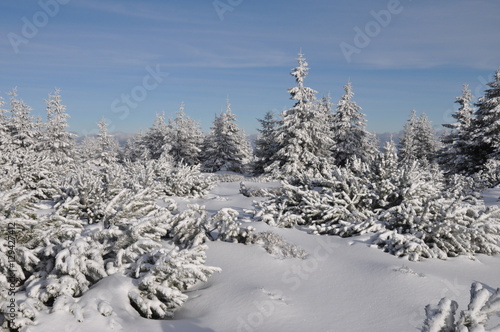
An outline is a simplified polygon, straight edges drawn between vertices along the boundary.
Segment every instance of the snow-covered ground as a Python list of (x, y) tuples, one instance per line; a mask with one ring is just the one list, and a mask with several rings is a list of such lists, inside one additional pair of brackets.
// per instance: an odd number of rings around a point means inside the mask
[[(227, 206), (238, 210), (241, 218), (260, 231), (272, 231), (308, 252), (306, 259), (293, 258), (281, 259), (268, 254), (259, 244), (248, 245), (219, 242), (208, 242), (207, 265), (221, 267), (223, 271), (212, 276), (208, 282), (188, 292), (189, 299), (172, 320), (149, 320), (141, 317), (130, 305), (126, 293), (119, 289), (127, 288), (132, 279), (114, 275), (103, 279), (86, 292), (79, 301), (83, 309), (83, 322), (77, 322), (72, 313), (63, 311), (39, 316), (37, 325), (30, 327), (29, 331), (57, 332), (96, 331), (193, 331), (351, 331), (420, 331), (425, 318), (424, 307), (428, 304), (436, 304), (443, 296), (458, 301), (459, 309), (465, 309), (469, 301), (471, 283), (477, 281), (490, 290), (500, 287), (500, 256), (476, 255), (474, 260), (464, 256), (445, 260), (431, 259), (415, 262), (393, 256), (366, 244), (367, 236), (348, 238), (310, 235), (301, 230), (276, 228), (260, 222), (251, 222), (248, 212), (255, 197), (249, 198), (239, 194), (239, 181), (217, 185), (205, 199), (176, 199), (181, 208), (189, 203), (204, 204), (211, 213)], [(110, 316), (104, 317), (97, 309), (102, 300), (109, 302), (114, 311)], [(497, 204), (500, 188), (485, 192), (487, 204)], [(255, 187), (270, 185), (254, 183)], [(495, 317), (496, 324), (500, 322), (500, 317)]]

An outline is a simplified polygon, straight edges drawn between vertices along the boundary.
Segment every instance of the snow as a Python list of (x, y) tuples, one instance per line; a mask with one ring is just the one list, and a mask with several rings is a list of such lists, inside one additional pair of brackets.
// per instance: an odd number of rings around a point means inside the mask
[[(306, 259), (292, 258), (282, 259), (268, 254), (260, 244), (247, 245), (217, 241), (208, 243), (206, 265), (222, 268), (222, 272), (212, 275), (206, 283), (200, 284), (186, 292), (190, 298), (171, 320), (152, 320), (141, 317), (131, 305), (127, 295), (135, 280), (115, 274), (102, 279), (76, 301), (74, 313), (65, 310), (41, 314), (36, 318), (37, 325), (28, 327), (27, 331), (70, 331), (188, 331), (192, 332), (205, 331), (374, 331), (421, 331), (425, 318), (425, 306), (430, 303), (434, 308), (443, 296), (457, 302), (460, 310), (467, 310), (472, 282), (481, 282), (486, 289), (493, 290), (500, 286), (500, 256), (476, 255), (474, 260), (461, 256), (447, 260), (431, 259), (415, 262), (393, 256), (367, 244), (370, 235), (347, 238), (312, 235), (300, 229), (288, 229), (272, 227), (262, 222), (252, 222), (247, 210), (252, 209), (252, 201), (262, 199), (257, 197), (245, 197), (239, 193), (239, 182), (219, 183), (204, 199), (175, 198), (181, 209), (191, 203), (205, 205), (210, 214), (225, 207), (239, 211), (240, 220), (259, 231), (272, 231), (283, 237), (287, 242), (299, 246), (309, 254)], [(500, 187), (484, 192), (486, 204), (495, 204), (500, 194)], [(246, 182), (248, 186), (272, 187), (276, 184)], [(84, 321), (79, 322), (74, 318), (80, 307)]]
[(482, 194), (483, 195), (483, 199), (486, 205), (500, 205), (500, 185), (497, 187), (485, 190)]

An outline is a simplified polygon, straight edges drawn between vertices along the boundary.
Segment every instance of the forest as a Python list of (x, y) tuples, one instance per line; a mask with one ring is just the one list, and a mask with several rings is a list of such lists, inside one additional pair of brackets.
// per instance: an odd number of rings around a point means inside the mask
[[(239, 127), (228, 100), (225, 112), (216, 115), (209, 133), (203, 133), (200, 124), (186, 115), (182, 104), (174, 119), (166, 119), (164, 114), (158, 114), (151, 127), (136, 134), (124, 144), (119, 144), (103, 119), (98, 124), (99, 134), (79, 140), (68, 128), (68, 114), (57, 89), (47, 97), (45, 119), (35, 118), (14, 89), (0, 105), (0, 239), (0, 323), (5, 331), (28, 331), (41, 313), (68, 309), (79, 322), (86, 316), (77, 300), (102, 279), (119, 275), (133, 280), (124, 291), (131, 305), (142, 317), (159, 319), (172, 318), (188, 299), (186, 292), (192, 287), (206, 281), (221, 268), (206, 265), (206, 243), (217, 241), (244, 244), (257, 244), (269, 251), (278, 251), (281, 256), (302, 259), (307, 253), (273, 232), (260, 232), (242, 220), (240, 213), (229, 206), (214, 212), (199, 204), (180, 205), (178, 198), (202, 199), (220, 183), (238, 182), (240, 195), (257, 198), (250, 214), (252, 222), (264, 223), (277, 228), (293, 228), (318, 236), (356, 237), (370, 234), (370, 244), (392, 255), (414, 261), (478, 255), (494, 256), (500, 254), (500, 209), (494, 205), (486, 206), (481, 193), (500, 184), (500, 70), (496, 71), (483, 96), (475, 100), (466, 84), (456, 100), (455, 123), (444, 124), (445, 132), (438, 138), (427, 116), (412, 111), (396, 144), (392, 139), (380, 147), (375, 134), (367, 132), (365, 116), (355, 100), (351, 81), (346, 84), (341, 98), (335, 105), (329, 96), (318, 98), (315, 90), (305, 85), (309, 65), (300, 53), (297, 67), (292, 70), (296, 85), (287, 90), (295, 105), (279, 114), (269, 112), (261, 119), (258, 138), (252, 143)], [(423, 331), (463, 331), (462, 327), (484, 326), (487, 317), (499, 312), (500, 292), (491, 292), (476, 284), (471, 292), (472, 303), (483, 303), (454, 321), (456, 302), (444, 299), (436, 309), (427, 308)], [(110, 316), (114, 309), (105, 300), (94, 304), (101, 315)], [(247, 186), (247, 182), (278, 185)]]

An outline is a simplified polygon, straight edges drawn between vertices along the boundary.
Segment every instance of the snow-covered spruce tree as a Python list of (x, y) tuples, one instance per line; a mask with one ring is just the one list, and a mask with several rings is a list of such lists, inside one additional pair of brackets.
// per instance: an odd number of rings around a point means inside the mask
[(417, 161), (423, 165), (429, 165), (434, 161), (438, 148), (433, 128), (426, 115), (422, 114), (418, 119), (416, 116), (416, 111), (413, 110), (404, 127), (403, 136), (401, 137), (399, 145), (400, 161), (404, 164), (412, 163), (413, 161)]
[(143, 145), (145, 134), (143, 131), (139, 131), (138, 133), (134, 134), (132, 138), (129, 138), (125, 144), (121, 150), (120, 148), (119, 159), (121, 163), (129, 161), (132, 162), (143, 161), (151, 159), (150, 152), (144, 144)]
[(471, 106), (472, 102), (472, 94), (467, 84), (465, 84), (462, 91), (462, 95), (456, 98), (455, 103), (459, 104), (459, 107), (452, 116), (457, 121), (454, 123), (442, 125), (450, 130), (440, 138), (443, 146), (438, 153), (438, 161), (446, 174), (470, 174), (474, 167), (470, 156), (471, 144), (471, 140), (473, 133), (473, 114), (474, 110)]
[(477, 332), (496, 331), (500, 329), (500, 325), (492, 326), (491, 318), (500, 314), (500, 290), (498, 287), (495, 292), (491, 292), (478, 282), (474, 282), (471, 286), (470, 295), (470, 301), (467, 310), (461, 310), (458, 320), (456, 316), (458, 306), (457, 302), (443, 297), (435, 308), (428, 304), (425, 308), (426, 318), (421, 332), (437, 332), (441, 331), (454, 332)]
[(494, 81), (487, 83), (490, 88), (485, 91), (485, 95), (479, 99), (475, 105), (477, 108), (474, 114), (475, 115), (474, 128), (472, 147), (472, 155), (476, 170), (482, 170), (484, 166), (489, 159), (500, 160), (500, 69), (498, 69), (494, 76)]
[(32, 108), (25, 104), (22, 100), (18, 99), (17, 91), (15, 88), (10, 94), (10, 117), (8, 120), (7, 126), (11, 139), (11, 145), (10, 150), (15, 151), (21, 156), (25, 151), (34, 150), (37, 142), (41, 135), (40, 129), (36, 124), (34, 117), (31, 114)]
[(400, 140), (398, 148), (400, 161), (404, 164), (411, 163), (418, 159), (418, 145), (417, 141), (418, 131), (418, 120), (416, 116), (416, 111), (412, 110), (409, 118), (404, 126), (403, 134)]
[(78, 148), (79, 159), (84, 162), (89, 162), (98, 166), (102, 166), (117, 162), (119, 147), (118, 143), (114, 136), (108, 133), (108, 126), (106, 119), (102, 118), (100, 122), (97, 123), (99, 130), (98, 134), (95, 136), (86, 136)]
[(169, 126), (165, 122), (165, 113), (157, 114), (155, 120), (153, 124), (140, 138), (137, 142), (138, 144), (143, 146), (149, 152), (148, 154), (150, 158), (155, 160), (159, 159), (162, 155), (167, 154), (170, 149), (170, 144), (169, 139), (170, 133)]
[(41, 125), (40, 121), (31, 116), (31, 108), (18, 98), (15, 89), (10, 95), (10, 102), (11, 106), (10, 117), (3, 116), (3, 130), (4, 130), (0, 161), (0, 188), (7, 189), (12, 189), (17, 186), (27, 191), (33, 192), (39, 198), (50, 197), (53, 185), (52, 181), (55, 173), (47, 157), (40, 154), (38, 150), (38, 144), (41, 140)]
[(215, 118), (211, 131), (206, 137), (203, 144), (204, 147), (202, 155), (202, 169), (208, 172), (227, 171), (231, 171), (239, 173), (245, 173), (251, 157), (251, 147), (243, 131), (236, 125), (236, 117), (232, 111), (228, 100), (227, 99), (226, 111)]
[(328, 93), (328, 94), (322, 97), (318, 104), (318, 107), (320, 111), (326, 114), (331, 114), (333, 109), (333, 102), (332, 104), (330, 93)]
[(434, 162), (437, 155), (437, 151), (439, 150), (438, 142), (436, 139), (435, 132), (430, 121), (425, 113), (423, 113), (418, 120), (417, 133), (418, 152), (417, 156), (420, 161), (425, 165), (429, 165)]
[(66, 112), (66, 107), (62, 104), (59, 90), (55, 90), (46, 101), (47, 122), (45, 123), (41, 141), (39, 144), (39, 149), (56, 165), (66, 164), (74, 159), (75, 149), (74, 137), (77, 135), (67, 132), (68, 125), (67, 120), (69, 116)]
[(291, 108), (281, 113), (282, 119), (275, 135), (278, 149), (272, 160), (272, 164), (265, 168), (266, 173), (276, 178), (298, 178), (306, 176), (315, 177), (321, 177), (327, 175), (330, 171), (330, 159), (329, 150), (332, 144), (328, 126), (327, 115), (319, 110), (315, 99), (316, 91), (311, 88), (304, 86), (304, 80), (309, 69), (303, 54), (299, 53), (298, 66), (292, 70), (291, 75), (295, 77), (297, 85), (288, 90), (295, 105)]
[(374, 198), (374, 209), (386, 209), (390, 207), (401, 203), (402, 197), (399, 192), (400, 181), (399, 180), (401, 171), (398, 163), (398, 159), (396, 146), (392, 138), (387, 142), (385, 144), (383, 153), (379, 153), (373, 164), (373, 171), (369, 176), (372, 182)]
[(276, 120), (272, 111), (267, 111), (263, 119), (258, 119), (262, 127), (258, 129), (259, 134), (255, 142), (255, 153), (254, 151), (255, 159), (253, 165), (253, 172), (256, 174), (262, 174), (265, 172), (265, 168), (269, 166), (274, 156), (278, 149), (278, 145), (275, 137), (276, 133), (276, 129), (278, 125), (278, 121)]
[(108, 133), (108, 125), (105, 119), (103, 117), (98, 124), (99, 132), (97, 136), (97, 145), (98, 143), (97, 152), (97, 156), (98, 164), (100, 165), (113, 163), (117, 161), (118, 149), (118, 143), (112, 135)]
[(331, 128), (333, 143), (331, 149), (333, 158), (335, 165), (344, 166), (351, 160), (358, 159), (364, 162), (370, 161), (375, 155), (378, 150), (375, 146), (374, 141), (374, 136), (365, 130), (366, 122), (363, 112), (361, 114), (361, 108), (352, 99), (354, 95), (350, 81), (344, 87), (345, 92), (338, 103), (336, 111), (331, 117)]
[(198, 165), (200, 162), (200, 153), (204, 137), (199, 124), (184, 114), (184, 104), (181, 104), (180, 110), (178, 111), (175, 119), (169, 121), (168, 128), (169, 126), (169, 134), (168, 138), (170, 145), (169, 155), (172, 157), (175, 165), (180, 165), (181, 163), (189, 166)]

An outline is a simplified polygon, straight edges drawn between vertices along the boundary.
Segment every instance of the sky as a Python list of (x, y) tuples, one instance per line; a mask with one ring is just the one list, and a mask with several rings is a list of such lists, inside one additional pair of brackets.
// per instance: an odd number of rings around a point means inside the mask
[(98, 121), (104, 116), (112, 131), (134, 133), (151, 127), (157, 113), (165, 113), (166, 118), (173, 118), (183, 102), (186, 114), (200, 123), (204, 131), (208, 131), (216, 114), (225, 110), (228, 97), (240, 127), (250, 134), (256, 133), (260, 120), (268, 110), (279, 113), (294, 105), (287, 90), (296, 84), (290, 72), (297, 64), (297, 55), (301, 50), (311, 68), (304, 84), (318, 91), (318, 99), (329, 93), (335, 105), (340, 98), (345, 84), (351, 81), (355, 100), (366, 116), (368, 130), (379, 133), (400, 131), (413, 108), (420, 114), (425, 112), (438, 130), (442, 123), (452, 122), (451, 115), (456, 108), (455, 98), (461, 94), (463, 84), (468, 84), (476, 97), (482, 96), (495, 71), (500, 67), (500, 2), (496, 0), (358, 0), (348, 1), (314, 0), (305, 1), (241, 0), (47, 0), (29, 1), (7, 0), (0, 3), (0, 93), (8, 103), (7, 93), (16, 87), (20, 98), (33, 108), (36, 116), (45, 117), (45, 98), (57, 88), (70, 116), (70, 130), (83, 135), (96, 133)]

